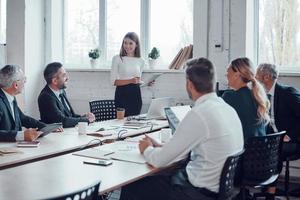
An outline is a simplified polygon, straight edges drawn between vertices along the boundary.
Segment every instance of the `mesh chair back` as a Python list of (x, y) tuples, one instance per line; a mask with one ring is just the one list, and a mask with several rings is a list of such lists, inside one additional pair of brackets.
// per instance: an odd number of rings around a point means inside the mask
[(245, 150), (242, 161), (243, 161), (242, 171), (243, 175), (243, 179), (247, 180), (256, 181), (264, 181), (279, 173), (278, 169), (279, 169), (281, 149), (284, 135), (285, 131), (280, 132), (272, 134), (265, 136), (255, 137), (249, 138), (246, 142), (245, 146)]
[(239, 160), (244, 151), (242, 151), (240, 152), (227, 158), (227, 160), (226, 160), (222, 170), (220, 180), (220, 184), (218, 196), (217, 200), (224, 200), (229, 199), (232, 195), (234, 188), (234, 179), (238, 163)]
[(95, 115), (96, 121), (103, 121), (107, 120), (114, 119), (116, 118), (116, 114), (115, 101), (113, 100), (96, 100), (98, 101), (93, 101), (89, 102), (90, 107), (90, 111)]
[(97, 183), (78, 191), (72, 193), (57, 197), (51, 198), (49, 199), (52, 200), (75, 200), (73, 199), (80, 200), (97, 200), (98, 198), (98, 194), (100, 183), (101, 182), (97, 182)]

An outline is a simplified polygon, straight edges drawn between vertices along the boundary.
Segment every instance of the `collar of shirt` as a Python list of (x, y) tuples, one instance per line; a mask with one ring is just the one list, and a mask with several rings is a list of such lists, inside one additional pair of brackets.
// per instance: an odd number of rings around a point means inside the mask
[(195, 106), (199, 105), (200, 104), (208, 99), (215, 98), (217, 98), (217, 94), (215, 92), (211, 92), (211, 93), (204, 94), (204, 95), (198, 98), (195, 102)]
[(268, 93), (270, 95), (273, 97), (274, 97), (275, 89), (276, 82), (274, 82), (271, 88)]
[(52, 89), (49, 85), (49, 87), (51, 90), (60, 101), (60, 99), (59, 95), (63, 92), (61, 90), (57, 90), (57, 91)]
[(9, 94), (5, 91), (2, 89), (2, 90), (7, 98), (10, 104), (12, 104), (13, 100), (14, 102), (15, 97)]

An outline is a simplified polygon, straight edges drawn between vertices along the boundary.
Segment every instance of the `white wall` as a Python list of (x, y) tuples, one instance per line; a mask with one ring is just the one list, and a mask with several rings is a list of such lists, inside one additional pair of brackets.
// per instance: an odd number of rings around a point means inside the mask
[[(29, 114), (34, 117), (39, 118), (39, 113), (37, 105), (37, 98), (43, 86), (41, 83), (43, 79), (43, 72), (45, 56), (45, 42), (44, 7), (44, 1), (38, 0), (26, 0), (25, 9), (25, 69), (25, 73), (28, 78), (25, 87), (25, 103), (26, 107), (25, 112)], [(26, 109), (30, 107), (30, 110)]]
[(37, 96), (41, 88), (41, 79), (45, 56), (44, 51), (45, 50), (44, 45), (45, 36), (44, 29), (44, 1), (38, 0), (9, 0), (7, 3), (7, 63), (20, 65), (23, 69), (27, 78), (27, 82), (23, 94), (17, 96), (20, 107), (24, 109), (25, 113), (37, 117), (39, 116), (37, 106)]

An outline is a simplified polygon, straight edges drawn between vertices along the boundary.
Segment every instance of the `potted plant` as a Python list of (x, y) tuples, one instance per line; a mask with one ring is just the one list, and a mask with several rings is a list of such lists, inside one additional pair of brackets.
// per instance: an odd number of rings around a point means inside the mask
[(160, 57), (160, 52), (158, 48), (155, 47), (154, 46), (148, 55), (149, 60), (149, 64), (150, 68), (153, 68), (156, 64), (157, 59)]
[(98, 63), (98, 59), (100, 56), (100, 52), (98, 48), (94, 48), (96, 49), (91, 49), (88, 54), (88, 55), (90, 58), (91, 66), (92, 68), (96, 68), (96, 66)]

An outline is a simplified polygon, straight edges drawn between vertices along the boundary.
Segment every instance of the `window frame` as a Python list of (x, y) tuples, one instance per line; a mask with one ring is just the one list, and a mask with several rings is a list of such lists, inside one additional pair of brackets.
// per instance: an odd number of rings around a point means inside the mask
[[(247, 17), (252, 17), (254, 22), (253, 33), (253, 43), (254, 41), (252, 52), (254, 56), (253, 55), (253, 60), (255, 65), (258, 66), (261, 62), (259, 58), (260, 50), (259, 43), (260, 45), (260, 32), (259, 27), (260, 11), (259, 13), (260, 8), (259, 4), (259, 0), (254, 0), (252, 1), (253, 5), (252, 5), (254, 8), (252, 13), (253, 14)], [(294, 68), (290, 68), (286, 66), (282, 65), (283, 66), (278, 66), (280, 71), (280, 76), (300, 76), (300, 66), (295, 69)]]
[[(150, 26), (151, 24), (151, 0), (140, 0), (140, 33), (137, 33), (140, 35), (141, 51), (141, 56), (147, 60), (149, 50), (150, 52), (151, 36), (150, 34), (151, 30)], [(99, 0), (99, 44), (98, 48), (99, 48), (101, 52), (100, 60), (100, 69), (110, 69), (110, 65), (108, 61), (107, 54), (107, 0)], [(90, 65), (84, 65), (80, 63), (65, 63), (65, 37), (66, 19), (65, 12), (66, 0), (63, 0), (62, 5), (63, 7), (62, 12), (62, 43), (63, 41), (62, 48), (62, 59), (66, 67), (70, 67), (76, 65), (76, 67), (71, 67), (75, 69), (78, 68), (78, 64), (82, 66), (80, 68), (90, 69)], [(193, 5), (195, 5), (195, 0), (193, 0)], [(193, 7), (193, 12), (195, 9)], [(194, 30), (193, 33), (194, 36)]]

